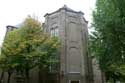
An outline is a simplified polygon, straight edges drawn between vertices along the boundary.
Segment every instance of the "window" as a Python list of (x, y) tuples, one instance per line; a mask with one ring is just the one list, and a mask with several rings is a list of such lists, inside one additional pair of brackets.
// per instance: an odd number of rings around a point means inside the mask
[(58, 72), (59, 70), (59, 59), (58, 55), (53, 55), (55, 56), (51, 56), (49, 60), (49, 72), (52, 72), (50, 73), (54, 72)]
[(56, 28), (51, 28), (51, 36), (59, 36), (59, 31), (58, 27), (54, 27)]

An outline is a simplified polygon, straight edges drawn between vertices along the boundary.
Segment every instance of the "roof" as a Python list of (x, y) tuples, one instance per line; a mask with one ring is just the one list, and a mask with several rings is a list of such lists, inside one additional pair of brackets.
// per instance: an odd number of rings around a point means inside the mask
[(64, 10), (75, 13), (79, 13), (83, 15), (85, 14), (81, 11), (77, 11), (73, 10), (70, 8), (69, 8), (65, 5), (61, 8), (60, 8), (54, 12), (50, 13), (46, 13), (44, 16), (45, 18), (45, 16), (53, 14), (58, 12), (62, 10)]
[(8, 27), (15, 28), (20, 28), (23, 23), (24, 22), (20, 23), (16, 25), (12, 26), (13, 25), (7, 25), (6, 28), (10, 28)]
[(11, 25), (7, 25), (6, 28), (12, 27), (13, 28), (18, 28), (16, 27)]

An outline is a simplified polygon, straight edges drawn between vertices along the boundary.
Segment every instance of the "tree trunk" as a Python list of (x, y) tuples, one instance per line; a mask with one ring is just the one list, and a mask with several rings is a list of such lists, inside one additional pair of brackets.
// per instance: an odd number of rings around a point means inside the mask
[(40, 66), (39, 69), (39, 83), (42, 83), (43, 77), (42, 79), (42, 74)]
[(102, 83), (106, 83), (106, 76), (104, 72), (101, 72)]
[(10, 79), (12, 72), (8, 72), (8, 78), (7, 83), (10, 83)]
[(25, 76), (26, 74), (26, 83), (30, 83), (29, 80), (29, 69), (26, 69)]
[(116, 79), (114, 78), (113, 77), (113, 82), (116, 83)]
[(4, 71), (2, 71), (0, 79), (0, 83), (2, 83), (2, 82), (4, 75)]
[(45, 69), (44, 69), (41, 67), (39, 67), (39, 83), (46, 83), (46, 73)]

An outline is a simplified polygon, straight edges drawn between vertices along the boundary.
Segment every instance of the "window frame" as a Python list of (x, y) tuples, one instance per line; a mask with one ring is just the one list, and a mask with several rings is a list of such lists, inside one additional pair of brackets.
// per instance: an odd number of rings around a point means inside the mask
[(50, 30), (51, 37), (52, 36), (58, 37), (59, 35), (59, 29), (57, 25), (56, 27), (52, 27)]

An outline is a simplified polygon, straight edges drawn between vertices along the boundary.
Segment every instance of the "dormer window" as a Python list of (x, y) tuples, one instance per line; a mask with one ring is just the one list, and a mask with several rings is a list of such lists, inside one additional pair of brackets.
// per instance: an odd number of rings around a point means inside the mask
[(51, 36), (59, 36), (59, 31), (58, 27), (53, 27), (55, 28), (51, 28)]

